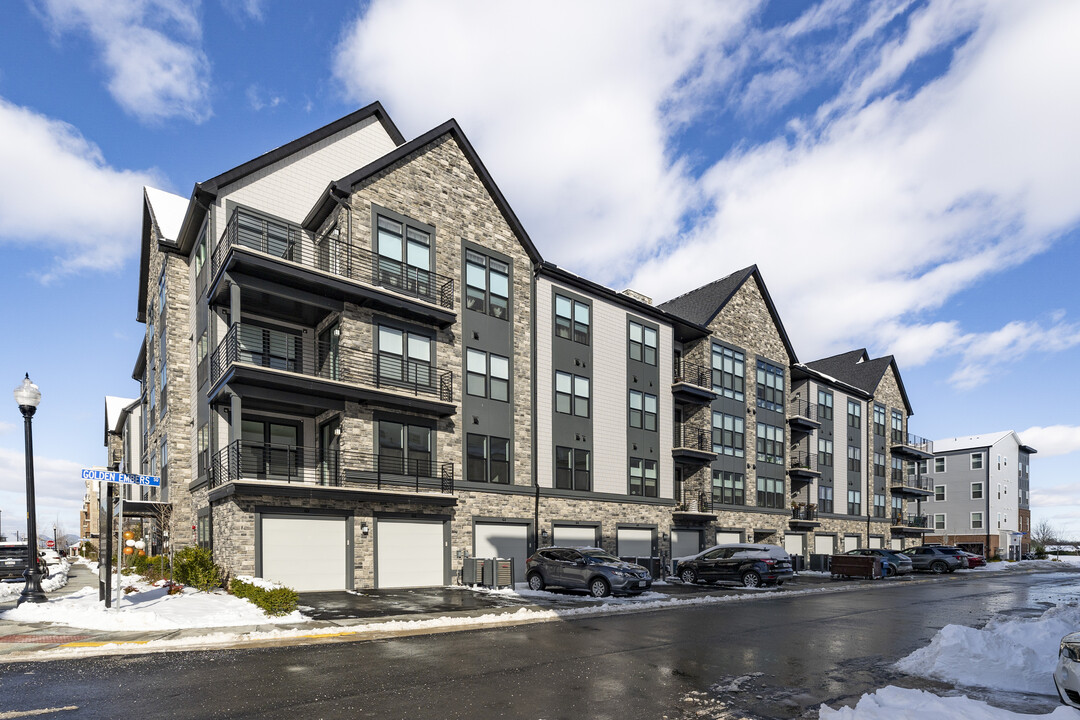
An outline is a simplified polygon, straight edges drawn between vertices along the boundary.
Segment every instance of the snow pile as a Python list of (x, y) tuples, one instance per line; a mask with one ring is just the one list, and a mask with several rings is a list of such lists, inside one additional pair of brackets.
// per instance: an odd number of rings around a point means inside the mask
[(1066, 634), (1080, 630), (1080, 606), (1071, 605), (1051, 608), (1036, 619), (994, 618), (982, 629), (949, 624), (938, 632), (928, 646), (920, 649), (895, 664), (896, 668), (909, 674), (938, 679), (961, 685), (991, 688), (1001, 690), (1050, 695), (1056, 695), (1052, 674), (1056, 665), (1060, 640)]
[(983, 702), (963, 696), (953, 697), (940, 697), (925, 691), (888, 686), (873, 693), (862, 696), (854, 708), (832, 709), (824, 705), (820, 707), (819, 720), (1036, 720), (1042, 718), (1051, 718), (1055, 720), (1078, 720), (1080, 712), (1064, 705), (1047, 714), (1025, 714), (994, 707)]
[[(50, 577), (41, 580), (41, 587), (47, 593), (54, 592), (65, 586), (68, 580), (67, 576), (69, 565), (63, 564), (58, 566), (52, 566)], [(17, 598), (25, 586), (24, 580), (14, 582), (0, 582), (0, 602)]]
[(235, 579), (247, 584), (255, 586), (268, 591), (287, 587), (283, 584), (273, 580), (245, 575), (238, 575)]

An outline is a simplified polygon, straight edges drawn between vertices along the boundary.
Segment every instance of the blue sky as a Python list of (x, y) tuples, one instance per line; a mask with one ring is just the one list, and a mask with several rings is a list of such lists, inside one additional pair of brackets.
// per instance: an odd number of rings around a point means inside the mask
[[(1080, 296), (1074, 280), (1080, 261), (1080, 45), (1080, 5), (1073, 2), (729, 2), (658, 7), (645, 2), (524, 4), (472, 2), (271, 3), (264, 0), (20, 0), (0, 4), (0, 295), (8, 309), (0, 375), (13, 388), (28, 370), (45, 397), (35, 422), (39, 517), (74, 531), (82, 492), (77, 469), (103, 462), (103, 396), (137, 394), (130, 375), (144, 327), (135, 322), (141, 186), (148, 184), (186, 196), (193, 185), (378, 99), (409, 139), (452, 116), (459, 121), (546, 258), (616, 288), (632, 287), (661, 301), (751, 263), (759, 264), (802, 361), (858, 347), (896, 356), (916, 413), (911, 430), (930, 439), (1014, 429), (1040, 451), (1033, 462), (1033, 513), (1080, 539), (1080, 391), (1071, 371), (1080, 366)], [(12, 401), (0, 419), (0, 519), (6, 532), (23, 524), (22, 420)]]

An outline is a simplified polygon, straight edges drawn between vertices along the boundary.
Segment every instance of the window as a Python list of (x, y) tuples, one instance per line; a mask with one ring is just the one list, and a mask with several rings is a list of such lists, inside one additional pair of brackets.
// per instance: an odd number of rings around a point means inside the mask
[(833, 393), (823, 390), (818, 390), (818, 414), (820, 420), (832, 420), (833, 416)]
[(886, 475), (885, 454), (875, 452), (873, 455), (873, 471), (875, 477), (883, 477)]
[(555, 478), (556, 488), (586, 491), (591, 490), (590, 471), (590, 454), (588, 450), (556, 446)]
[(470, 395), (481, 397), (489, 397), (493, 400), (505, 402), (509, 401), (509, 359), (503, 356), (492, 354), (469, 348), (466, 352), (466, 392)]
[(757, 406), (779, 412), (784, 412), (784, 370), (758, 359), (757, 364)]
[(873, 410), (873, 430), (875, 435), (885, 437), (886, 421), (886, 407), (875, 403)]
[(210, 511), (208, 507), (206, 510), (200, 510), (197, 518), (196, 527), (196, 535), (197, 545), (201, 548), (208, 549), (212, 549), (212, 524)]
[(861, 490), (848, 490), (848, 502), (847, 515), (861, 515)]
[(904, 443), (906, 440), (903, 430), (903, 416), (901, 412), (897, 410), (891, 410), (891, 428), (892, 442), (897, 443)]
[(555, 333), (557, 337), (572, 339), (576, 342), (589, 345), (590, 309), (588, 304), (556, 294), (555, 299)]
[(744, 457), (745, 437), (745, 423), (744, 418), (713, 411), (713, 424), (713, 452), (734, 457)]
[(942, 473), (946, 472), (946, 457), (934, 457), (934, 470), (935, 474)]
[(847, 404), (847, 423), (848, 427), (858, 429), (861, 425), (861, 404), (855, 400), (848, 399)]
[(167, 379), (167, 363), (165, 362), (164, 345), (162, 341), (162, 354), (160, 364), (159, 383), (160, 381), (160, 413), (163, 417), (167, 409), (167, 395), (166, 391)]
[(199, 428), (197, 432), (197, 472), (198, 476), (205, 475), (209, 468), (209, 428), (208, 424), (204, 423)]
[(970, 515), (970, 527), (973, 529), (983, 529), (983, 514), (980, 512), (971, 512)]
[(976, 453), (971, 453), (970, 458), (970, 469), (974, 470), (983, 469), (983, 454), (980, 452)]
[(886, 518), (886, 496), (883, 494), (874, 493), (874, 516), (878, 518)]
[(160, 468), (164, 474), (164, 472), (168, 465), (168, 454), (167, 437), (166, 435), (162, 435), (160, 443)]
[(761, 423), (757, 423), (757, 461), (764, 462), (783, 464), (784, 460), (784, 432), (782, 428)]
[(898, 496), (893, 496), (891, 500), (891, 505), (893, 513), (893, 517), (897, 519), (901, 518), (903, 514), (903, 498)]
[[(902, 459), (894, 455), (891, 458), (891, 471), (893, 481), (901, 483), (904, 481), (904, 463)], [(908, 474), (910, 475), (912, 466), (909, 462), (908, 467)]]
[(946, 486), (942, 485), (934, 485), (934, 497), (935, 501), (941, 502), (946, 500)]
[(466, 308), (478, 312), (488, 314), (499, 319), (509, 319), (509, 266), (503, 262), (471, 250), (466, 250)]
[(657, 362), (658, 336), (656, 330), (631, 320), (629, 324), (629, 358), (655, 366)]
[(466, 479), (471, 482), (488, 482), (496, 484), (509, 484), (509, 440), (505, 438), (491, 437), (475, 434), (467, 434), (467, 452)]
[(745, 498), (744, 475), (737, 473), (717, 470), (713, 470), (712, 501), (716, 503), (730, 505), (745, 505)]
[(653, 460), (636, 458), (631, 457), (629, 463), (629, 494), (634, 496), (657, 497), (658, 490), (657, 477), (657, 462)]
[(983, 482), (972, 482), (971, 485), (971, 499), (983, 499)]
[(828, 467), (833, 466), (833, 441), (819, 438), (818, 443), (818, 458), (819, 466)]
[(847, 468), (849, 472), (861, 472), (861, 449), (858, 447), (849, 446), (847, 449), (847, 455), (848, 459)]
[(378, 338), (377, 373), (380, 381), (429, 388), (433, 386), (432, 362), (432, 341), (430, 337), (385, 326), (378, 326)]
[(382, 215), (377, 215), (376, 222), (377, 270), (377, 284), (395, 288), (426, 297), (433, 295), (431, 276), (431, 233), (414, 225)]
[(164, 313), (167, 302), (166, 270), (167, 256), (163, 259), (163, 262), (159, 278), (158, 300), (159, 308), (159, 313)]
[(556, 371), (556, 411), (565, 414), (573, 414), (580, 417), (589, 417), (590, 380), (587, 378)]
[(714, 344), (712, 348), (712, 381), (714, 390), (726, 397), (741, 401), (744, 400), (745, 380), (745, 359), (743, 353)]
[(760, 507), (777, 508), (781, 509), (785, 507), (785, 495), (784, 480), (760, 477), (757, 480), (757, 505)]
[(654, 395), (633, 390), (629, 390), (629, 425), (634, 428), (643, 428), (650, 431), (657, 431), (657, 420), (658, 398)]
[(946, 524), (946, 514), (934, 514), (934, 530), (945, 530)]
[(826, 486), (818, 486), (818, 508), (819, 512), (832, 513), (834, 508), (833, 499), (833, 488)]
[(434, 475), (432, 447), (432, 438), (434, 431), (429, 427), (390, 421), (378, 421), (378, 466), (381, 471), (389, 473), (399, 472), (404, 474), (430, 477)]

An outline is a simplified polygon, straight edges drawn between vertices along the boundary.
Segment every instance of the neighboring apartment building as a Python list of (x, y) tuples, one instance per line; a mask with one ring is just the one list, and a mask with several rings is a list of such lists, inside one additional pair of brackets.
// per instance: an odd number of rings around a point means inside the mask
[[(615, 292), (544, 261), (455, 121), (448, 122), (407, 143), (377, 103), (196, 186), (190, 199), (146, 189), (138, 316), (148, 329), (133, 376), (141, 382), (141, 471), (163, 476), (161, 498), (173, 504), (173, 543), (209, 546), (227, 571), (273, 577), (301, 590), (443, 585), (458, 577), (465, 557), (515, 557), (520, 580), (526, 557), (540, 544), (600, 545), (624, 557), (688, 555), (716, 541), (747, 540), (812, 547), (816, 519), (788, 506), (792, 496), (815, 498), (815, 478), (789, 478), (790, 442), (811, 430), (789, 407), (788, 385), (797, 359), (757, 267), (750, 267), (659, 306), (631, 291)], [(886, 404), (902, 410), (901, 431), (910, 412), (902, 387)], [(900, 380), (890, 358), (877, 383), (892, 389)], [(866, 523), (841, 531), (866, 543)], [(878, 521), (871, 536), (885, 540), (890, 523)], [(851, 392), (867, 403), (877, 390), (858, 387)]]
[(934, 443), (932, 500), (928, 503), (934, 533), (927, 538), (928, 542), (953, 544), (973, 552), (991, 557), (1000, 555), (1004, 559), (1017, 559), (1030, 548), (1030, 458), (1037, 450), (1024, 444), (1016, 432), (1009, 431), (938, 440)]

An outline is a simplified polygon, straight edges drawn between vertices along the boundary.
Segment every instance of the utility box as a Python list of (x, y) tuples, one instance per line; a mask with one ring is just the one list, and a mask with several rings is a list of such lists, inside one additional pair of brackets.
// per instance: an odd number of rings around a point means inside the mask
[(514, 586), (514, 558), (507, 559), (498, 559), (488, 560), (487, 562), (492, 564), (493, 570), (491, 581), (489, 584), (497, 588)]
[(821, 572), (830, 572), (830, 561), (832, 556), (828, 554), (811, 554), (809, 567), (810, 571)]
[(507, 559), (485, 558), (465, 558), (463, 562), (462, 577), (462, 584), (487, 587), (514, 587), (514, 558)]
[(483, 585), (483, 559), (469, 557), (464, 559), (462, 573), (462, 582), (466, 585)]

